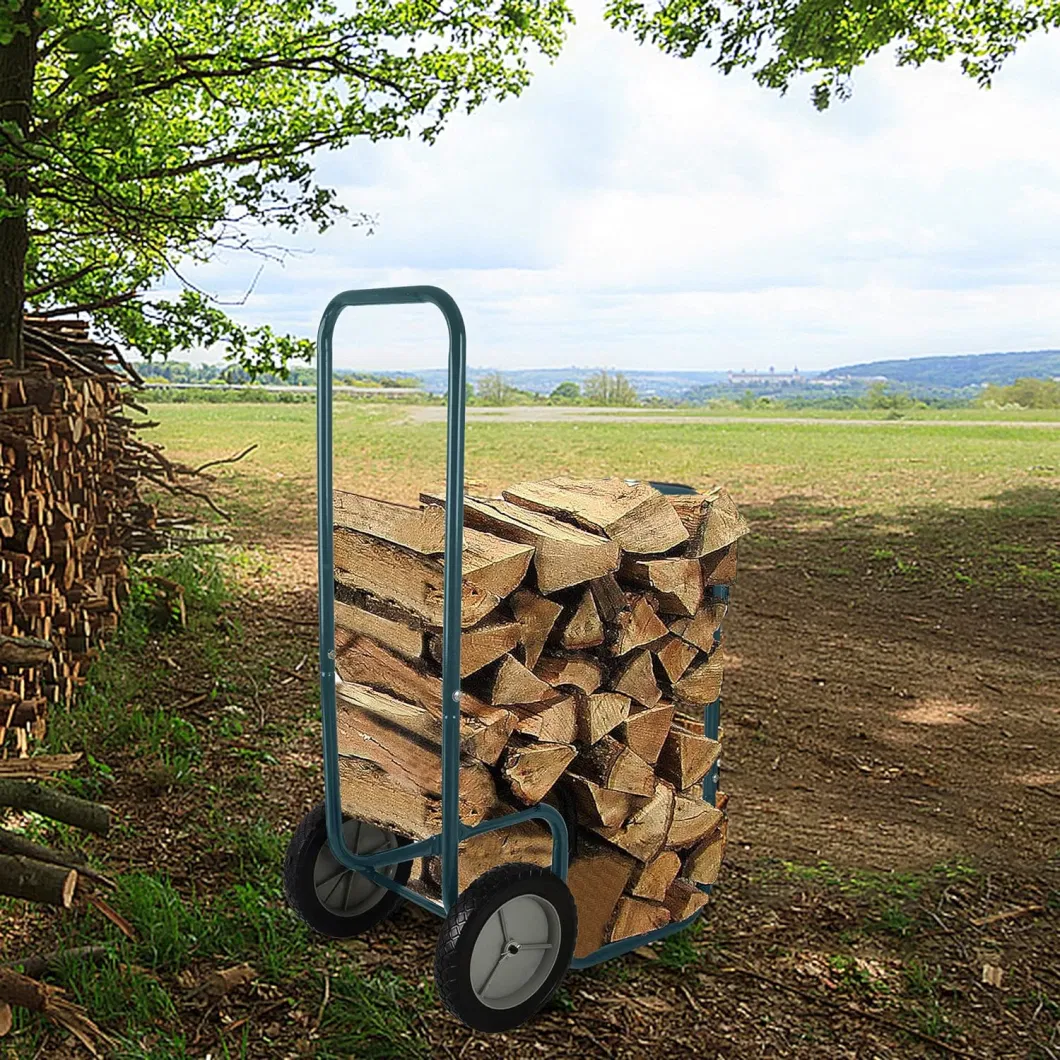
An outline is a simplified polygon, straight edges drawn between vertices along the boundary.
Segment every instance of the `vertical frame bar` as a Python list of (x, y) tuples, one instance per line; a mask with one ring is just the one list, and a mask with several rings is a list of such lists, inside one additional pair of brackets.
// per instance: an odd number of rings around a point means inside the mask
[(459, 817), (460, 634), (461, 628), (464, 451), (466, 390), (466, 331), (460, 310), (448, 293), (431, 285), (346, 291), (330, 301), (321, 319), (317, 340), (317, 447), (319, 663), (325, 785), (325, 808), (329, 845), (339, 863), (387, 885), (387, 878), (376, 874), (368, 859), (359, 858), (349, 850), (343, 836), (337, 729), (335, 683), (333, 455), (333, 341), (335, 325), (343, 309), (356, 306), (430, 303), (439, 308), (446, 320), (449, 334), (446, 475), (445, 561), (443, 586), (442, 823), (440, 850), (442, 862), (442, 904), (446, 910), (455, 902), (458, 888), (458, 858), (462, 827)]

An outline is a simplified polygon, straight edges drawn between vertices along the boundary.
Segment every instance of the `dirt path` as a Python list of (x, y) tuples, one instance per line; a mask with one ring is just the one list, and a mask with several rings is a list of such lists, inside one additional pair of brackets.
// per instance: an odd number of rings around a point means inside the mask
[[(164, 679), (148, 693), (133, 685), (124, 708), (114, 688), (94, 706), (145, 715), (179, 705), (179, 737), (197, 731), (201, 758), (180, 784), (171, 779), (179, 757), (160, 762), (138, 745), (108, 749), (101, 791), (124, 824), (104, 845), (108, 873), (138, 878), (144, 904), (125, 907), (138, 940), (117, 940), (110, 962), (61, 979), (113, 1033), (126, 1035), (125, 1060), (420, 1058), (556, 1058), (638, 1060), (663, 1053), (713, 1060), (956, 1057), (1056, 1060), (1060, 1048), (1060, 615), (1051, 595), (1013, 581), (954, 583), (946, 557), (986, 554), (987, 546), (1013, 541), (1054, 549), (1055, 506), (1026, 504), (1005, 523), (991, 512), (961, 512), (898, 527), (818, 520), (802, 501), (782, 498), (756, 510), (754, 532), (744, 545), (726, 636), (724, 789), (730, 794), (731, 840), (722, 877), (700, 926), (646, 952), (570, 976), (549, 1008), (517, 1032), (488, 1038), (472, 1034), (441, 1010), (429, 988), (438, 921), (410, 905), (362, 938), (330, 945), (300, 930), (278, 892), (282, 845), (322, 792), (315, 681), (315, 547), (308, 535), (269, 545), (270, 568), (244, 571), (239, 595), (193, 632), (146, 645), (144, 657), (164, 660)], [(95, 943), (108, 926), (89, 912), (19, 916), (0, 907), (0, 961), (48, 949), (61, 937)], [(261, 981), (218, 1003), (196, 990), (206, 972), (245, 960), (253, 962)], [(24, 1030), (2, 1060), (71, 1060), (83, 1054), (56, 1034)], [(150, 1008), (140, 992), (135, 1037), (123, 1028), (133, 1012), (131, 969), (173, 1001)], [(983, 983), (985, 966), (1002, 970), (1000, 987)]]
[[(923, 419), (848, 419), (817, 417), (801, 417), (688, 415), (670, 414), (650, 409), (632, 408), (621, 410), (555, 406), (528, 406), (492, 407), (470, 406), (465, 413), (468, 421), (528, 422), (588, 422), (603, 423), (635, 421), (639, 423), (739, 424), (832, 425), (852, 427), (885, 426), (966, 426), (970, 425), (1037, 428), (1060, 431), (1060, 421), (1027, 421)], [(447, 413), (444, 406), (408, 406), (407, 411), (413, 423), (445, 423)]]

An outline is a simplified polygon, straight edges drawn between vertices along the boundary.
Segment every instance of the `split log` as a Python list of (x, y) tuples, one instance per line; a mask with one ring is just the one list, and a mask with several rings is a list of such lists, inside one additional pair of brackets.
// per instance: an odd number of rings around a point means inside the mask
[(686, 558), (671, 558), (647, 560), (626, 556), (623, 561), (621, 575), (632, 584), (655, 591), (662, 612), (692, 617), (703, 602), (703, 572), (699, 560)]
[(613, 640), (610, 647), (611, 653), (616, 656), (622, 656), (635, 649), (657, 640), (667, 634), (667, 628), (645, 596), (634, 596), (630, 610), (622, 612), (615, 620), (613, 627)]
[[(539, 822), (531, 820), (471, 837), (459, 844), (458, 887), (462, 891), (488, 870), (504, 864), (515, 862), (534, 864), (546, 868), (551, 868), (552, 842), (550, 830)], [(441, 883), (441, 865), (439, 857), (426, 860), (425, 871), (427, 878), (438, 888)]]
[(688, 532), (689, 538), (684, 550), (686, 557), (699, 558), (724, 548), (748, 532), (750, 528), (738, 511), (729, 494), (722, 487), (716, 487), (704, 495), (672, 495), (667, 497)]
[(735, 542), (726, 548), (704, 557), (701, 561), (705, 586), (724, 585), (730, 585), (735, 582), (737, 573), (737, 543)]
[[(439, 799), (427, 795), (416, 787), (389, 774), (371, 762), (354, 758), (340, 758), (339, 769), (341, 799), (344, 813), (414, 839), (425, 839), (441, 831), (441, 808)], [(462, 775), (460, 810), (462, 820), (467, 824), (479, 823), (488, 811), (464, 798)]]
[(713, 764), (720, 751), (720, 743), (701, 735), (687, 731), (676, 722), (671, 728), (656, 765), (656, 772), (678, 789), (685, 789), (702, 780)]
[(636, 796), (603, 787), (575, 773), (568, 772), (563, 779), (563, 785), (573, 799), (579, 820), (587, 826), (602, 829), (605, 834), (620, 827), (631, 814), (636, 803), (643, 800)]
[(654, 793), (647, 803), (635, 811), (618, 830), (606, 832), (606, 840), (643, 862), (649, 862), (661, 853), (666, 842), (673, 818), (675, 799), (673, 789), (663, 782), (656, 782)]
[[(404, 703), (364, 685), (344, 684), (336, 690), (339, 755), (372, 761), (394, 777), (405, 781), (428, 795), (441, 796), (441, 720), (422, 706)], [(481, 762), (465, 757), (460, 764), (460, 798), (479, 818), (496, 803), (496, 793), (491, 774)]]
[(709, 601), (691, 618), (679, 618), (670, 623), (670, 631), (689, 644), (693, 645), (708, 654), (712, 653), (717, 645), (717, 635), (726, 611), (726, 605), (719, 601)]
[(576, 696), (575, 705), (577, 724), (576, 741), (585, 744), (595, 744), (605, 735), (611, 732), (629, 717), (631, 702), (629, 698), (619, 693), (605, 693)]
[(0, 635), (0, 665), (13, 668), (34, 667), (46, 664), (53, 652), (53, 646), (49, 640), (32, 637)]
[(534, 669), (534, 674), (554, 688), (567, 687), (577, 689), (587, 694), (592, 694), (600, 688), (604, 679), (604, 668), (590, 655), (579, 654), (542, 656)]
[(602, 787), (635, 795), (652, 796), (655, 788), (655, 775), (651, 767), (628, 748), (610, 736), (604, 736), (600, 741), (582, 751), (575, 761), (575, 771)]
[(103, 805), (65, 794), (32, 781), (0, 779), (0, 806), (28, 812), (32, 812), (56, 821), (104, 836), (109, 830), (111, 819), (110, 810)]
[(657, 761), (670, 731), (674, 716), (674, 704), (665, 702), (661, 702), (652, 708), (639, 705), (632, 707), (629, 716), (618, 728), (615, 733), (616, 738), (627, 746), (642, 759), (653, 766)]
[(11, 1031), (13, 1024), (13, 1015), (10, 1006), (5, 1002), (0, 1002), (0, 1038), (4, 1037)]
[(631, 897), (622, 897), (618, 904), (614, 921), (609, 934), (609, 941), (614, 942), (653, 931), (663, 927), (670, 922), (671, 916), (665, 905), (644, 899)]
[(424, 652), (424, 634), (409, 622), (401, 622), (336, 598), (334, 606), (336, 633), (344, 632), (366, 636), (390, 650), (408, 659), (418, 659)]
[[(526, 510), (505, 501), (483, 500), (465, 497), (465, 525), (488, 532), (506, 540), (532, 546), (534, 551), (533, 563), (539, 592), (548, 594), (618, 570), (620, 553), (618, 546), (609, 540), (576, 528), (550, 517)], [(445, 499), (425, 493), (421, 498), (430, 504), (443, 504)]]
[[(340, 583), (390, 602), (413, 614), (432, 627), (441, 628), (443, 621), (443, 565), (440, 561), (359, 532), (344, 529), (336, 532), (334, 543), (335, 576)], [(533, 550), (484, 534), (472, 536), (463, 552), (462, 604), (462, 626), (467, 627), (478, 623), (518, 586), (526, 572)]]
[(528, 704), (514, 704), (509, 708), (515, 716), (514, 731), (522, 735), (547, 742), (562, 743), (570, 743), (574, 741), (577, 730), (576, 702), (573, 697), (555, 695), (551, 699), (542, 703)]
[(666, 847), (679, 849), (691, 847), (710, 834), (719, 826), (724, 816), (722, 811), (704, 801), (700, 794), (690, 797), (683, 794), (676, 795), (672, 822), (666, 838)]
[(575, 748), (565, 744), (548, 743), (512, 737), (501, 763), (501, 774), (508, 782), (515, 797), (527, 805), (535, 805), (540, 802), (556, 783), (574, 758), (576, 753)]
[(444, 551), (444, 513), (436, 508), (416, 508), (334, 489), (333, 498), (335, 528), (353, 530), (403, 547), (423, 555), (441, 555)]
[(652, 647), (653, 653), (659, 661), (672, 685), (678, 681), (698, 654), (697, 648), (691, 644), (686, 642), (676, 635), (670, 634)]
[(723, 820), (717, 831), (700, 842), (686, 857), (683, 863), (681, 875), (696, 883), (711, 885), (716, 884), (723, 858), (727, 836), (727, 821)]
[[(414, 614), (419, 620), (440, 629), (443, 622), (443, 568), (440, 561), (422, 557), (384, 541), (350, 531), (335, 534), (334, 544), (335, 578), (340, 584), (378, 597)], [(471, 626), (483, 618), (500, 603), (499, 596), (485, 591), (465, 578), (462, 583), (462, 626)]]
[(563, 648), (571, 650), (585, 649), (604, 644), (604, 627), (594, 601), (592, 593), (586, 588), (582, 593), (578, 602), (560, 631), (559, 641)]
[[(442, 713), (442, 688), (440, 679), (390, 653), (370, 639), (362, 636), (339, 636), (336, 645), (336, 670), (344, 682), (371, 687), (425, 708), (439, 720)], [(497, 762), (515, 723), (515, 717), (510, 711), (489, 705), (467, 693), (461, 693), (461, 711), (464, 716), (462, 735), (462, 750), (472, 757), (489, 764)]]
[(581, 842), (578, 856), (569, 867), (567, 884), (575, 900), (578, 913), (578, 930), (574, 954), (578, 958), (587, 956), (603, 946), (608, 940), (607, 932), (635, 864), (633, 859), (612, 848), (587, 842)]
[(521, 638), (524, 650), (524, 663), (529, 669), (534, 670), (555, 624), (563, 610), (562, 605), (526, 589), (519, 589), (508, 599), (513, 613), (522, 628)]
[(676, 878), (670, 886), (662, 900), (674, 921), (681, 921), (687, 919), (706, 905), (709, 899), (708, 895), (693, 884), (686, 880)]
[(674, 509), (659, 492), (646, 483), (630, 484), (621, 479), (589, 480), (555, 478), (550, 480), (518, 484), (501, 492), (505, 500), (525, 508), (567, 520), (585, 528), (603, 533), (627, 552), (650, 554), (664, 553), (688, 540), (688, 533)]
[(486, 697), (490, 703), (496, 706), (521, 705), (539, 703), (555, 698), (556, 692), (550, 685), (543, 681), (511, 654), (503, 656), (485, 682)]
[[(488, 617), (477, 625), (461, 632), (460, 676), (465, 677), (480, 670), (516, 648), (521, 639), (522, 627), (518, 621)], [(442, 636), (433, 633), (429, 638), (428, 644), (431, 657), (440, 664), (442, 660)]]
[(630, 655), (628, 661), (615, 674), (611, 683), (612, 690), (622, 693), (645, 707), (653, 707), (658, 703), (662, 695), (654, 675), (650, 652), (642, 649)]
[(681, 865), (680, 857), (674, 851), (664, 851), (645, 863), (638, 864), (634, 872), (628, 888), (630, 895), (655, 901), (664, 901), (669, 887), (675, 880)]
[(614, 576), (610, 574), (601, 577), (592, 579), (589, 584), (598, 612), (606, 625), (611, 626), (623, 612), (629, 609), (629, 600)]
[(708, 705), (717, 701), (721, 694), (723, 671), (723, 665), (720, 658), (715, 655), (702, 661), (693, 663), (673, 686), (674, 697), (685, 703), (695, 705)]

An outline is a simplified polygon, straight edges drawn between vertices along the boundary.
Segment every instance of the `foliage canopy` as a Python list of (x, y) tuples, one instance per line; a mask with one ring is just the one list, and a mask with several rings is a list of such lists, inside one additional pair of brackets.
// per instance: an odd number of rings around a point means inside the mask
[(1060, 4), (1053, 0), (742, 0), (733, 3), (710, 0), (610, 0), (606, 10), (609, 23), (685, 59), (699, 52), (709, 53), (713, 64), (727, 74), (738, 69), (749, 69), (758, 84), (785, 92), (799, 75), (813, 76), (812, 101), (820, 109), (850, 94), (852, 71), (886, 47), (895, 45), (897, 64), (917, 66), (956, 57), (965, 73), (987, 87), (1006, 59), (1032, 34), (1060, 26)]
[[(265, 329), (244, 330), (188, 281), (175, 301), (144, 295), (166, 279), (181, 279), (181, 266), (235, 249), (279, 254), (267, 229), (328, 228), (346, 212), (333, 190), (315, 181), (313, 152), (345, 146), (356, 137), (374, 141), (418, 135), (431, 142), (454, 112), (519, 93), (529, 81), (528, 54), (557, 55), (570, 17), (564, 0), (351, 0), (193, 0), (9, 0), (0, 7), (0, 259), (24, 255), (25, 300), (30, 310), (51, 315), (90, 310), (97, 326), (149, 358), (179, 348), (225, 343), (234, 359), (252, 371), (280, 366), (307, 347)], [(12, 313), (0, 311), (0, 329)]]

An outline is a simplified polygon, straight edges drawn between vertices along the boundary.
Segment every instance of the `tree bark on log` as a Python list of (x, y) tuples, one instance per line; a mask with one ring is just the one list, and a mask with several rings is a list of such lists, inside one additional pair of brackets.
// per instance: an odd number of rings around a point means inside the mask
[(32, 781), (21, 781), (0, 779), (0, 806), (30, 812), (104, 836), (109, 831), (111, 820), (111, 811), (103, 805), (61, 793)]
[(0, 893), (8, 896), (57, 906), (66, 909), (70, 908), (79, 875), (76, 870), (16, 855), (0, 854)]
[(8, 667), (35, 667), (46, 663), (52, 654), (53, 646), (50, 641), (38, 638), (28, 637), (0, 635), (0, 665)]

